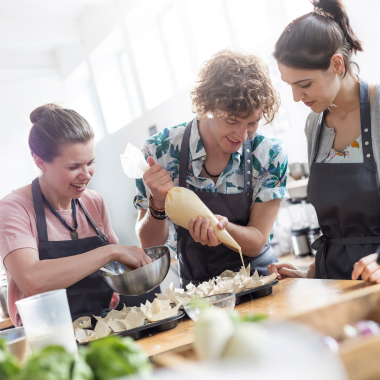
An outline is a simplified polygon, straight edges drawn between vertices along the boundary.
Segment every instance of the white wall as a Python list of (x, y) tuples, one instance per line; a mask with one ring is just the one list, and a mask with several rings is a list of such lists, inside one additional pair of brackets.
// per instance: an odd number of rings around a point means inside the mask
[(120, 156), (124, 151), (128, 142), (140, 148), (146, 139), (149, 137), (148, 128), (153, 125), (157, 125), (157, 130), (161, 130), (166, 127), (176, 125), (186, 121), (191, 120), (192, 116), (189, 111), (190, 107), (189, 102), (189, 89), (183, 91), (154, 109), (146, 112), (141, 117), (117, 132), (104, 138), (97, 144), (96, 151), (96, 173), (91, 182), (91, 187), (101, 192), (107, 202), (111, 217), (114, 231), (120, 239), (121, 243), (129, 245), (138, 244), (138, 240), (134, 231), (135, 219), (137, 212), (132, 203), (135, 193), (134, 180), (128, 178), (123, 172), (120, 161)]
[(30, 113), (37, 107), (43, 104), (53, 102), (64, 102), (64, 96), (61, 77), (56, 73), (34, 77), (27, 77), (21, 80), (11, 80), (6, 84), (0, 85), (0, 130), (1, 134), (0, 143), (0, 157), (1, 161), (0, 170), (0, 199), (2, 198), (13, 190), (26, 185), (32, 181), (38, 175), (35, 170), (27, 143), (28, 135), (31, 124), (29, 120)]

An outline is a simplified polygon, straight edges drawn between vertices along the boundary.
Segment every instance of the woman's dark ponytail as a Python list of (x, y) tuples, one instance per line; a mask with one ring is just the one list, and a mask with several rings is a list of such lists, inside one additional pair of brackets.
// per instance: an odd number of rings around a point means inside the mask
[(359, 70), (358, 65), (352, 61), (352, 55), (363, 50), (361, 42), (352, 30), (346, 10), (342, 0), (310, 0), (314, 7), (313, 11), (298, 18), (287, 26), (275, 45), (274, 57), (278, 62), (295, 69), (318, 70), (326, 70), (330, 67), (331, 59), (334, 54), (341, 54), (343, 58), (345, 66), (343, 76), (348, 74), (353, 75), (352, 68), (354, 65)]
[(363, 51), (362, 44), (353, 31), (351, 27), (349, 19), (346, 10), (345, 6), (342, 0), (312, 0), (312, 3), (315, 8), (319, 8), (326, 12), (331, 13), (334, 17), (334, 21), (338, 24), (342, 31), (345, 38), (350, 46), (352, 52), (355, 53)]

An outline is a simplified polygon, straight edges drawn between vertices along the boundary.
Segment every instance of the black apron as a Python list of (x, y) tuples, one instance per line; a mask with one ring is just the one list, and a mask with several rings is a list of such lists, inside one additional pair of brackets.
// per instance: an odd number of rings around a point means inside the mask
[[(226, 270), (238, 271), (242, 266), (240, 255), (222, 244), (216, 247), (210, 247), (194, 241), (187, 229), (177, 226), (177, 251), (179, 266), (179, 272), (181, 287), (184, 287), (191, 282), (196, 285), (219, 275)], [(252, 183), (252, 153), (250, 139), (248, 138), (243, 145), (244, 173), (244, 192), (233, 194), (226, 194), (215, 192), (196, 191), (196, 194), (214, 214), (222, 215), (228, 218), (229, 222), (243, 226), (247, 226), (249, 219), (251, 208), (253, 192)], [(272, 263), (277, 261), (277, 258), (268, 241), (260, 254), (254, 258), (243, 255), (243, 259), (246, 267), (250, 262), (252, 271), (257, 269), (260, 274), (268, 275), (267, 266)], [(187, 124), (181, 147), (181, 151), (179, 173), (179, 187), (186, 187), (186, 181), (188, 168), (189, 148), (190, 135), (193, 121)]]
[[(38, 233), (39, 245), (39, 260), (56, 259), (78, 255), (109, 244), (107, 237), (101, 232), (92, 220), (78, 198), (78, 202), (88, 220), (97, 232), (97, 236), (89, 237), (83, 239), (59, 241), (48, 241), (47, 227), (44, 207), (38, 177), (32, 183), (32, 190), (34, 206), (36, 212)], [(92, 314), (103, 317), (110, 311), (110, 304), (113, 292), (102, 279), (97, 271), (67, 288), (67, 293), (70, 310), (73, 321), (82, 316), (91, 316)]]
[(362, 258), (374, 252), (380, 243), (380, 196), (377, 181), (377, 167), (374, 159), (372, 147), (369, 90), (368, 83), (360, 78), (360, 115), (364, 163), (318, 163), (314, 162), (318, 151), (323, 120), (319, 126), (318, 137), (314, 156), (312, 162), (307, 191), (308, 199), (315, 208), (323, 235), (314, 242), (312, 247), (317, 250), (316, 259), (316, 277), (324, 279), (351, 279), (354, 264)]

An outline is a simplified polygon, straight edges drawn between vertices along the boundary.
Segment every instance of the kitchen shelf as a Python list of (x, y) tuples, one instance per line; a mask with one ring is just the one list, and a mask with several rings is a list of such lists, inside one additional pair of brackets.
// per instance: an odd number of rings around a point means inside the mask
[(287, 182), (287, 187), (289, 194), (290, 198), (305, 198), (307, 194), (307, 190), (308, 178), (303, 178), (301, 179)]

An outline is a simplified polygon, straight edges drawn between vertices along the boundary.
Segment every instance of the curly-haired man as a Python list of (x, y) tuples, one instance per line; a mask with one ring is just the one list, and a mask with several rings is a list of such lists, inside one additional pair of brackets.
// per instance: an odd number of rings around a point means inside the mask
[(278, 110), (279, 99), (270, 79), (267, 67), (261, 59), (256, 56), (229, 50), (223, 50), (214, 55), (200, 70), (199, 79), (191, 93), (193, 111), (197, 115), (192, 121), (164, 130), (146, 141), (142, 149), (150, 166), (143, 179), (136, 180), (137, 195), (134, 200), (135, 207), (139, 209), (136, 231), (143, 248), (166, 244), (177, 253), (181, 286), (186, 286), (189, 282), (198, 283), (219, 275), (226, 269), (237, 271), (242, 264), (238, 254), (220, 243), (210, 225), (210, 221), (199, 217), (190, 222), (188, 230), (175, 225), (167, 219), (164, 209), (166, 194), (171, 187), (180, 186), (192, 189), (219, 219), (218, 228), (226, 229), (241, 247), (245, 265), (251, 264), (251, 270), (257, 269), (262, 274), (268, 274), (266, 266), (278, 260), (270, 245), (272, 228), (282, 199), (287, 198), (286, 181), (287, 156), (278, 140), (266, 137), (258, 129), (259, 121), (263, 118), (270, 124)]

